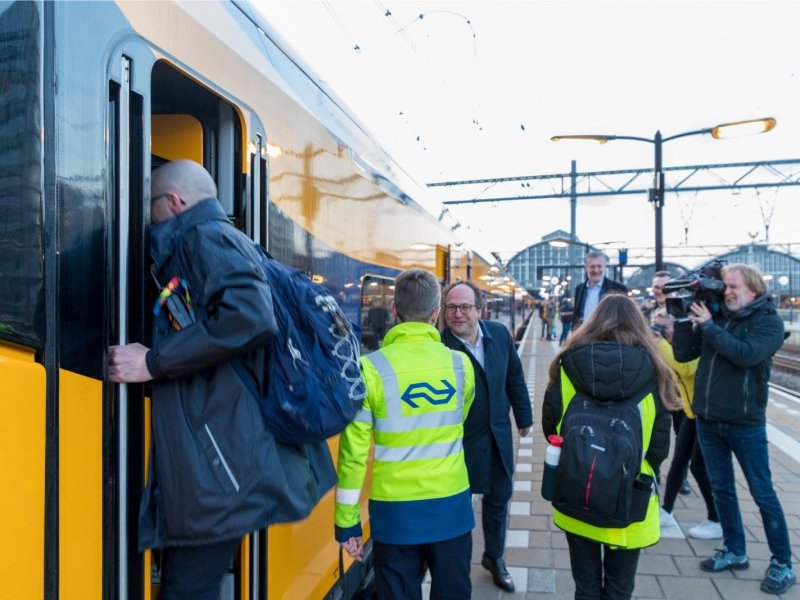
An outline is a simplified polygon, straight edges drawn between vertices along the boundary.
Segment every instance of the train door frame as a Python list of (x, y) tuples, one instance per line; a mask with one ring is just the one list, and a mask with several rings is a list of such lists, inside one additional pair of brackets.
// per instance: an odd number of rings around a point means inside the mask
[[(151, 49), (140, 39), (129, 39), (118, 45), (109, 57), (106, 76), (109, 95), (106, 118), (108, 181), (107, 185), (108, 281), (113, 283), (105, 293), (109, 345), (148, 340), (147, 280), (146, 273), (149, 251), (146, 234), (149, 218), (149, 143), (150, 87), (148, 73), (154, 61)], [(104, 481), (114, 481), (116, 485), (103, 487), (104, 522), (103, 527), (103, 596), (124, 599), (130, 598), (149, 598), (144, 577), (149, 557), (139, 554), (136, 545), (139, 501), (146, 471), (145, 458), (149, 433), (145, 428), (149, 408), (143, 384), (119, 384), (105, 383), (103, 387), (103, 421)]]

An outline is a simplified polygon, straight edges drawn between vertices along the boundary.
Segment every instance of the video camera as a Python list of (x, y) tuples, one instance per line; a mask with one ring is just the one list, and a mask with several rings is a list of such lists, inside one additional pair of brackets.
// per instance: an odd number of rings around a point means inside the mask
[(682, 277), (671, 279), (664, 284), (663, 290), (664, 294), (678, 293), (677, 297), (666, 297), (666, 307), (667, 313), (677, 319), (683, 319), (688, 318), (690, 304), (697, 302), (704, 302), (712, 313), (718, 312), (724, 299), (725, 285), (721, 277), (722, 262), (717, 260), (703, 269), (692, 272)]

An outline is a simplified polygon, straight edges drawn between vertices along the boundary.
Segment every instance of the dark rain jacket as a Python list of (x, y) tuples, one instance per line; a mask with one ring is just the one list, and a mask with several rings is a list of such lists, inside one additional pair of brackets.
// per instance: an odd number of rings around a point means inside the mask
[[(659, 400), (654, 366), (645, 349), (621, 345), (615, 342), (598, 342), (567, 349), (561, 357), (561, 364), (576, 390), (601, 401), (619, 402), (627, 398), (652, 390), (656, 405), (656, 414), (650, 444), (645, 454), (647, 461), (656, 470), (669, 453), (670, 441), (671, 415)], [(557, 427), (561, 418), (562, 404), (561, 385), (559, 381), (547, 385), (542, 411), (542, 426), (545, 437), (557, 433)]]
[(483, 333), (484, 363), (483, 368), (458, 338), (447, 327), (442, 334), (442, 342), (451, 349), (462, 351), (470, 357), (475, 373), (475, 398), (464, 426), (464, 452), (472, 493), (488, 494), (491, 490), (491, 470), (492, 442), (497, 446), (502, 462), (502, 467), (510, 479), (513, 475), (514, 467), (510, 412), (513, 411), (515, 422), (518, 429), (530, 427), (533, 421), (532, 408), (521, 363), (512, 339), (506, 327), (501, 323), (480, 320), (479, 325)]
[(204, 545), (236, 538), (271, 523), (305, 518), (322, 494), (335, 483), (335, 473), (327, 445), (287, 446), (277, 444), (267, 429), (256, 403), (230, 365), (230, 360), (238, 357), (264, 389), (265, 344), (276, 329), (270, 290), (253, 243), (230, 223), (218, 202), (213, 197), (151, 228), (151, 253), (157, 278), (163, 287), (175, 276), (186, 278), (197, 321), (178, 331), (171, 327), (165, 309), (155, 318), (152, 345), (146, 361), (153, 378), (152, 447), (150, 476), (140, 507), (139, 548)]
[(772, 298), (764, 293), (743, 309), (733, 312), (724, 309), (697, 328), (690, 321), (676, 322), (673, 335), (673, 350), (678, 361), (685, 362), (700, 357), (695, 379), (695, 388), (692, 409), (699, 418), (741, 424), (757, 425), (766, 423), (766, 410), (772, 357), (784, 342), (784, 325), (775, 308)]

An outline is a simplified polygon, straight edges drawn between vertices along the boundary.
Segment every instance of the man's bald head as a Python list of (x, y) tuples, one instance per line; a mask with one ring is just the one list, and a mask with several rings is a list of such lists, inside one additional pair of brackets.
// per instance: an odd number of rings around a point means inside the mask
[(167, 163), (153, 171), (151, 177), (151, 200), (162, 194), (173, 193), (180, 197), (185, 202), (187, 206), (191, 206), (203, 200), (217, 196), (217, 189), (214, 180), (204, 167), (193, 161), (185, 159), (181, 159)]

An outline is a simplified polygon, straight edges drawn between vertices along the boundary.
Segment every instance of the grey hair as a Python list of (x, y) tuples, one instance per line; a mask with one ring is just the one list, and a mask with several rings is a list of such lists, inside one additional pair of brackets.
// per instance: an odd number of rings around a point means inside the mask
[(394, 304), (398, 317), (402, 321), (429, 322), (441, 302), (441, 286), (436, 277), (428, 271), (421, 269), (409, 269), (399, 274), (395, 279)]

